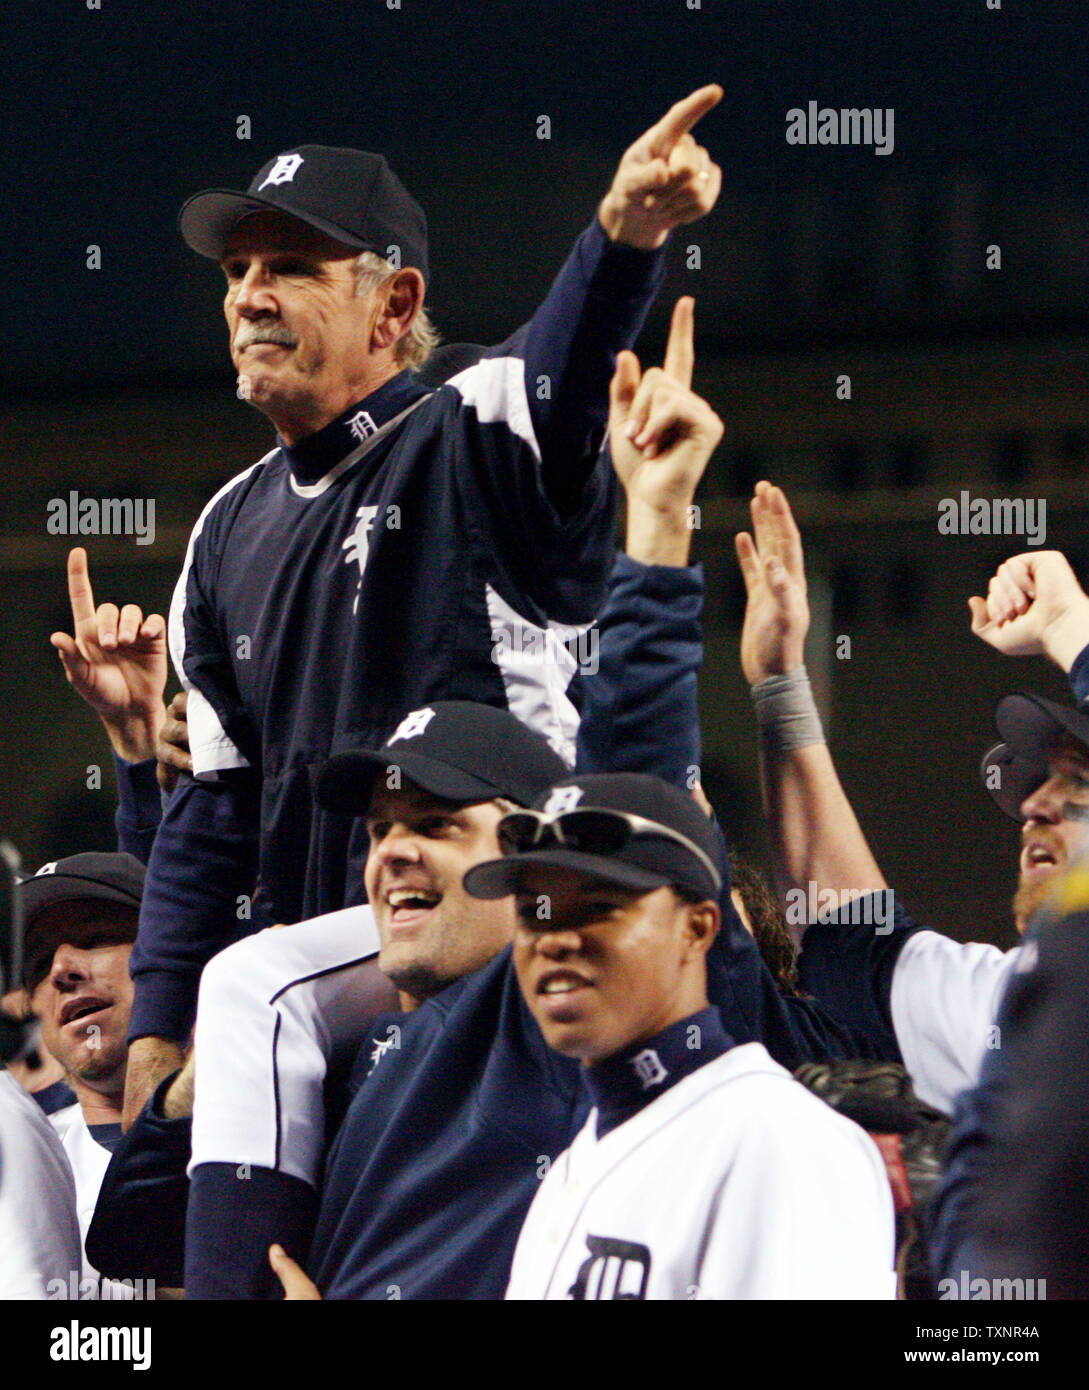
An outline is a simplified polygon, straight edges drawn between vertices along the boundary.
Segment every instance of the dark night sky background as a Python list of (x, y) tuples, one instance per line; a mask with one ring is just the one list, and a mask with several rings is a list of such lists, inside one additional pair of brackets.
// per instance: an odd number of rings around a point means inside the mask
[[(472, 247), (505, 261), (499, 283), (509, 285), (542, 220), (559, 248), (592, 210), (592, 202), (570, 205), (568, 158), (599, 159), (603, 180), (621, 149), (674, 100), (705, 81), (720, 80), (727, 97), (697, 131), (723, 167), (730, 193), (776, 206), (810, 173), (834, 190), (839, 217), (864, 204), (875, 179), (895, 171), (923, 188), (961, 167), (1008, 195), (1061, 194), (1080, 200), (1085, 193), (1086, 14), (1077, 3), (1050, 7), (1010, 0), (996, 13), (981, 0), (874, 3), (708, 0), (691, 12), (682, 0), (522, 0), (518, 4), (439, 0), (404, 0), (398, 12), (381, 0), (285, 0), (259, 5), (110, 0), (90, 11), (83, 0), (5, 6), (3, 41), (8, 108), (4, 146), (8, 257), (3, 311), (6, 375), (30, 368), (37, 382), (57, 374), (137, 371), (148, 376), (209, 370), (205, 325), (219, 288), (212, 268), (196, 265), (175, 232), (176, 209), (187, 194), (215, 183), (243, 186), (266, 157), (299, 142), (350, 144), (384, 151), (424, 205), (432, 222), (433, 300), (447, 335), (477, 337), (514, 326), (496, 308), (487, 275), (453, 285), (449, 273)], [(896, 108), (896, 153), (881, 159), (869, 149), (801, 149), (785, 144), (785, 112), (813, 98), (823, 104)], [(548, 259), (509, 291), (520, 314), (535, 303)], [(84, 267), (84, 247), (101, 244), (104, 269), (92, 275)], [(521, 169), (526, 192), (550, 183), (556, 206), (518, 194)], [(535, 140), (535, 119), (544, 112), (552, 118), (552, 142)], [(236, 139), (236, 116), (251, 116), (252, 139)]]
[[(6, 0), (0, 18), (3, 63), (0, 461), (5, 471), (0, 697), (11, 711), (0, 753), (0, 824), (32, 863), (112, 839), (112, 789), (87, 790), (83, 773), (106, 752), (97, 722), (61, 682), (47, 633), (68, 621), (63, 576), (67, 538), (44, 535), (46, 499), (68, 493), (158, 497), (160, 540), (146, 550), (105, 538), (91, 556), (99, 596), (166, 608), (192, 521), (209, 495), (269, 447), (269, 423), (236, 400), (221, 310), (222, 276), (183, 245), (175, 225), (182, 200), (206, 186), (244, 187), (267, 158), (305, 142), (382, 150), (428, 213), (431, 235), (430, 307), (446, 340), (497, 343), (529, 316), (605, 190), (622, 150), (682, 95), (715, 80), (727, 95), (695, 132), (725, 171), (720, 206), (672, 249), (670, 274), (637, 350), (652, 361), (678, 292), (697, 294), (697, 386), (733, 430), (712, 461), (702, 495), (721, 512), (697, 546), (709, 577), (703, 727), (732, 781), (756, 807), (751, 719), (735, 662), (739, 586), (730, 533), (758, 471), (812, 495), (807, 555), (823, 560), (838, 602), (844, 565), (853, 574), (859, 656), (837, 672), (832, 734), (847, 782), (889, 875), (910, 868), (941, 925), (978, 938), (1008, 923), (1006, 874), (964, 898), (959, 866), (968, 859), (1013, 866), (1008, 826), (980, 803), (975, 767), (995, 696), (1012, 680), (1061, 696), (1061, 677), (1042, 668), (1009, 670), (964, 631), (963, 598), (1008, 552), (1003, 539), (938, 546), (926, 487), (1059, 489), (1048, 542), (1072, 550), (1089, 534), (1080, 489), (1089, 457), (1089, 189), (1089, 4), (1005, 0), (997, 13), (980, 0), (703, 0), (695, 11), (682, 0), (402, 0), (398, 11), (382, 0), (144, 0)], [(812, 100), (830, 107), (894, 108), (896, 151), (786, 144), (786, 111)], [(887, 617), (882, 596), (907, 571), (924, 597), (915, 616)], [(853, 368), (862, 387), (841, 416), (828, 410), (833, 373)], [(1002, 243), (1002, 274), (983, 272), (982, 247)], [(683, 265), (690, 239), (702, 247), (698, 278)], [(934, 806), (942, 808), (942, 855), (934, 855)], [(88, 245), (101, 246), (102, 269), (86, 268)], [(536, 139), (538, 116), (550, 116), (552, 139)], [(889, 523), (902, 500), (910, 524)], [(889, 459), (917, 460), (902, 477)]]

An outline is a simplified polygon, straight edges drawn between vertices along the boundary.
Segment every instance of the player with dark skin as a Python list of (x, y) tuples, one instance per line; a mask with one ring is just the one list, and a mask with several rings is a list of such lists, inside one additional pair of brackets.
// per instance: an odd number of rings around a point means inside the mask
[[(522, 893), (489, 901), (465, 897), (474, 908), (492, 908), (513, 936), (515, 967), (520, 987), (547, 1043), (557, 1051), (589, 1066), (708, 1007), (705, 958), (720, 924), (720, 909), (714, 901), (690, 903), (668, 886), (639, 894), (579, 872), (538, 867), (527, 871)], [(280, 1278), (288, 1300), (317, 1300), (321, 1295), (306, 1274), (278, 1245), (270, 1248), (270, 1264)], [(485, 852), (471, 862), (478, 863), (499, 855), (494, 829), (501, 815), (495, 814), (490, 835), (478, 843)], [(547, 897), (551, 917), (539, 921), (539, 904)]]
[[(516, 902), (518, 920), (513, 959), (522, 993), (550, 1048), (590, 1066), (708, 1007), (705, 958), (720, 925), (720, 910), (715, 901), (688, 902), (668, 885), (642, 894), (576, 871), (537, 867), (527, 870)], [(542, 921), (538, 910), (542, 900), (547, 900), (551, 916)]]
[[(377, 791), (367, 816), (373, 840), (365, 875), (382, 942), (381, 967), (398, 985), (403, 1007), (409, 1009), (444, 983), (482, 965), (515, 937), (518, 922), (513, 898), (485, 902), (468, 896), (461, 883), (465, 873), (474, 865), (500, 856), (495, 830), (507, 807), (493, 802), (457, 809), (411, 790)], [(619, 353), (610, 391), (609, 449), (627, 499), (626, 552), (646, 565), (687, 565), (692, 541), (688, 508), (710, 456), (725, 428), (711, 407), (690, 389), (694, 360), (694, 300), (685, 296), (675, 305), (663, 368), (642, 369), (634, 352)], [(321, 1294), (303, 1270), (278, 1245), (270, 1247), (269, 1260), (290, 1299), (318, 1299)], [(397, 906), (402, 896), (439, 896), (435, 905)]]
[[(424, 282), (419, 270), (407, 266), (366, 294), (357, 296), (353, 265), (359, 253), (282, 214), (262, 213), (246, 218), (234, 231), (221, 262), (227, 284), (224, 306), (232, 359), (239, 374), (241, 393), (270, 419), (289, 447), (336, 419), (351, 403), (381, 386), (402, 371), (396, 345), (409, 331), (423, 304)], [(695, 221), (713, 208), (721, 188), (721, 171), (689, 131), (723, 97), (722, 87), (711, 83), (678, 102), (625, 152), (598, 210), (599, 223), (611, 241), (644, 250), (661, 247), (673, 228)], [(159, 1081), (182, 1063), (183, 1049), (171, 1039), (144, 1035), (132, 1042), (125, 1112), (129, 1124)], [(74, 681), (84, 674), (75, 665), (79, 632), (76, 639), (54, 640)], [(660, 430), (658, 420), (642, 414), (640, 444), (647, 446)], [(129, 655), (139, 657), (127, 628)]]

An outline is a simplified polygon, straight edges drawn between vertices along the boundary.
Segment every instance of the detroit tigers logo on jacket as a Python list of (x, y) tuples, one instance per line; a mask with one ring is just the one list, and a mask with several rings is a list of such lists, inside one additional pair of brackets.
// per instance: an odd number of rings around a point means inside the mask
[(517, 623), (588, 622), (603, 599), (611, 553), (613, 481), (604, 459), (587, 482), (579, 515), (562, 523), (540, 487), (535, 439), (524, 397), (523, 365), (512, 343), (501, 356), (485, 358), (433, 393), (406, 371), (368, 397), (366, 412), (378, 428), (360, 443), (356, 407), (293, 449), (279, 448), (221, 490), (206, 509), (194, 532), (171, 609), (170, 632), (173, 661), (190, 691), (189, 720), (194, 770), (199, 779), (251, 767), (261, 772), (261, 884), (270, 920), (293, 922), (361, 900), (366, 834), (313, 806), (310, 781), (327, 757), (349, 747), (379, 746), (404, 713), (435, 699), (463, 699), (509, 707), (539, 730), (573, 763), (577, 713), (562, 682), (543, 664), (507, 668), (493, 655), (492, 610), (498, 601)]

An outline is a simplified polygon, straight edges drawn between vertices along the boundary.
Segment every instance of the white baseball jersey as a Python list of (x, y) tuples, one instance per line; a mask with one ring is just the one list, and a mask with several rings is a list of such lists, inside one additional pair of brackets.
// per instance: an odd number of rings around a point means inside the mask
[(756, 1042), (734, 1048), (695, 1071), (599, 1139), (596, 1108), (570, 1147), (554, 1162), (532, 1204), (517, 1244), (507, 1299), (894, 1299), (894, 1209), (886, 1169), (875, 1145), (862, 1130), (809, 1093)]
[(75, 1189), (70, 1165), (58, 1137), (39, 1107), (7, 1071), (0, 1067), (0, 1299), (42, 1299), (59, 1295), (66, 1298), (72, 1277), (81, 1267), (81, 1241), (76, 1215)]
[(82, 1253), (81, 1298), (89, 1297), (92, 1287), (97, 1288), (99, 1297), (113, 1299), (133, 1299), (133, 1287), (116, 1280), (101, 1280), (97, 1270), (87, 1260), (85, 1248), (86, 1236), (92, 1220), (103, 1180), (111, 1157), (110, 1151), (96, 1141), (87, 1124), (80, 1105), (76, 1103), (51, 1114), (48, 1118), (60, 1139), (69, 1160), (75, 1181), (77, 1215), (81, 1239)]
[(190, 1174), (199, 1164), (225, 1162), (279, 1170), (317, 1187), (325, 1148), (325, 1079), (328, 1068), (341, 1051), (353, 1056), (375, 1015), (396, 1005), (389, 983), (373, 963), (381, 944), (371, 907), (359, 905), (286, 927), (259, 932), (223, 950), (206, 966), (201, 979), (195, 1037), (195, 1096)]
[(894, 967), (890, 1004), (897, 1041), (917, 1095), (927, 1103), (951, 1114), (959, 1092), (976, 1085), (986, 1051), (1000, 1046), (995, 1019), (1008, 981), (1026, 948), (1020, 946), (1003, 953), (994, 946), (958, 942), (932, 931), (919, 931), (906, 942)]

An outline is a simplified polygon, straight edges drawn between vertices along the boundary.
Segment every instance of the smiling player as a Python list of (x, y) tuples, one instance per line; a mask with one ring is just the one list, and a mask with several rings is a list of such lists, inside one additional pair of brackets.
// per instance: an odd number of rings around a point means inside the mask
[[(612, 557), (615, 481), (602, 445), (615, 355), (633, 345), (663, 277), (669, 233), (712, 210), (722, 174), (690, 131), (720, 100), (724, 90), (711, 83), (678, 102), (627, 149), (593, 217), (531, 321), (436, 389), (420, 375), (436, 338), (423, 313), (430, 282), (427, 218), (382, 155), (309, 143), (268, 159), (245, 190), (205, 189), (183, 205), (179, 227), (189, 247), (220, 266), (225, 283), (223, 309), (240, 392), (277, 430), (271, 452), (220, 489), (197, 520), (171, 607), (169, 630), (173, 664), (186, 691), (193, 775), (181, 778), (154, 842), (137, 946), (125, 1122), (133, 1120), (159, 1082), (179, 1065), (193, 1022), (201, 970), (229, 941), (264, 926), (310, 919), (362, 902), (367, 840), (358, 820), (328, 817), (311, 795), (318, 769), (343, 747), (376, 746), (404, 715), (436, 699), (471, 701), (509, 709), (543, 734), (572, 763), (579, 715), (568, 693), (574, 661), (548, 679), (518, 657), (538, 633), (570, 639), (591, 622), (602, 602)], [(650, 419), (642, 443), (658, 439), (658, 421)]]
[(756, 1042), (736, 1047), (708, 1002), (706, 956), (720, 925), (718, 852), (713, 828), (689, 797), (656, 778), (636, 773), (572, 778), (552, 790), (538, 812), (515, 811), (499, 823), (504, 858), (479, 865), (466, 876), (467, 891), (485, 900), (517, 893), (518, 920), (513, 954), (519, 985), (548, 1045), (564, 1056), (581, 1060), (594, 1108), (570, 1148), (555, 1159), (530, 1209), (515, 1252), (508, 1299), (892, 1298), (893, 1218), (889, 1186), (877, 1149), (862, 1131), (811, 1096)]

